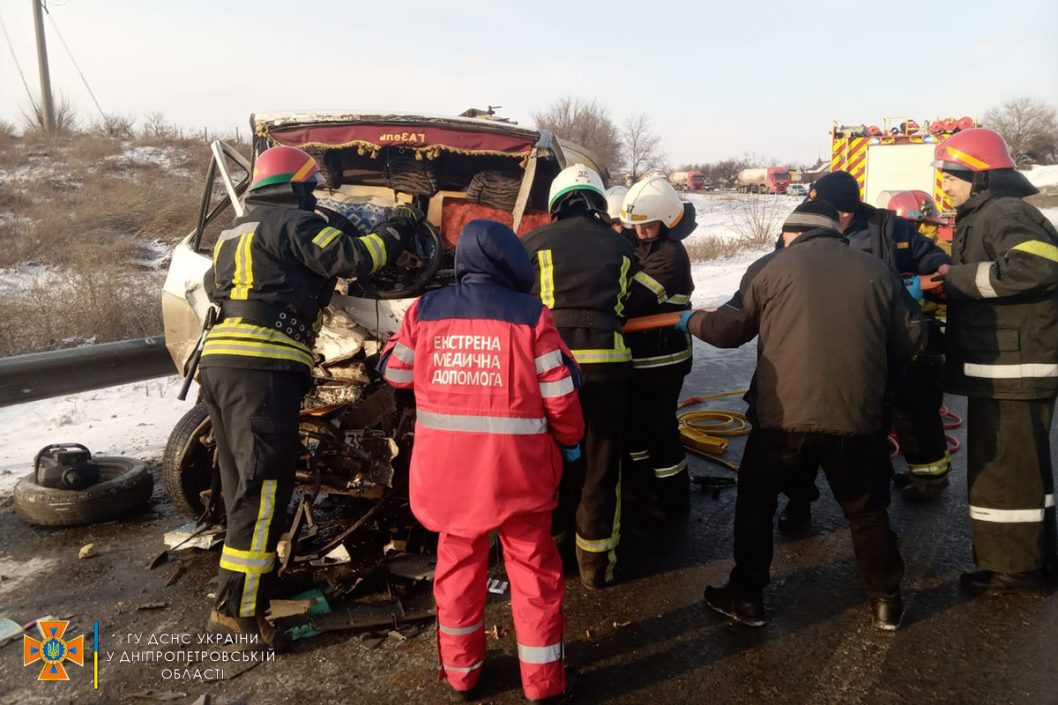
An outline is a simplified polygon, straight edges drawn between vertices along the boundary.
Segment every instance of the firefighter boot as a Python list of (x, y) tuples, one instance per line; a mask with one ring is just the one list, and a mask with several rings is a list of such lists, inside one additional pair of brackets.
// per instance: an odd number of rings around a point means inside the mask
[(688, 470), (684, 469), (671, 477), (661, 480), (657, 483), (659, 503), (660, 507), (674, 520), (686, 518), (690, 512), (690, 479)]
[(899, 485), (902, 497), (906, 500), (912, 502), (929, 500), (935, 498), (949, 485), (950, 459), (946, 451), (941, 459), (926, 463), (916, 464), (909, 461), (909, 472), (906, 477), (907, 481), (904, 485)]
[(910, 473), (908, 483), (900, 488), (901, 496), (906, 500), (912, 502), (921, 502), (930, 500), (940, 495), (949, 484), (948, 476), (936, 477), (920, 477)]
[(581, 582), (585, 587), (593, 590), (605, 588), (613, 582), (613, 566), (611, 562), (611, 552), (590, 552), (577, 545), (576, 554), (579, 574)]
[(1043, 594), (1046, 590), (1041, 571), (1031, 571), (1016, 573), (1005, 573), (986, 570), (979, 570), (969, 573), (965, 573), (960, 576), (960, 584), (964, 591), (971, 595), (976, 596), (988, 595)]
[(233, 646), (245, 651), (272, 650), (278, 653), (288, 652), (291, 646), (291, 637), (284, 632), (275, 628), (262, 614), (252, 617), (234, 617), (212, 610), (207, 625), (207, 632), (232, 638)]

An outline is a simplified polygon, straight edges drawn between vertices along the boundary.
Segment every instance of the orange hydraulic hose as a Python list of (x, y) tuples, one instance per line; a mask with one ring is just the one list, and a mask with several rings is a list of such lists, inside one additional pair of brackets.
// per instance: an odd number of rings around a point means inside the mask
[(631, 333), (660, 328), (670, 328), (679, 323), (681, 312), (671, 312), (638, 317), (628, 319), (623, 328), (623, 333)]
[[(679, 323), (681, 311), (675, 311), (676, 312), (663, 313), (631, 318), (626, 321), (622, 330), (623, 333), (634, 333), (653, 329), (673, 327)], [(716, 310), (715, 307), (697, 309), (698, 310), (710, 312)]]

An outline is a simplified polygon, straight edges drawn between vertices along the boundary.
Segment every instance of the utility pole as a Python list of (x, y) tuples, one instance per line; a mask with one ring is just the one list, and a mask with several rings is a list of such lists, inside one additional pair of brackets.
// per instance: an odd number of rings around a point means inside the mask
[(40, 79), (41, 83), (41, 109), (45, 129), (49, 134), (55, 131), (55, 119), (51, 88), (45, 35), (43, 21), (43, 12), (42, 5), (44, 0), (32, 0)]

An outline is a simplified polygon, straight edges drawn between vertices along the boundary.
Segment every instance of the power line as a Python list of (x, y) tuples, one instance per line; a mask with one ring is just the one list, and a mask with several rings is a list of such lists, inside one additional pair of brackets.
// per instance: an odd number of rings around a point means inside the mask
[(9, 36), (4, 22), (2, 16), (0, 16), (0, 28), (3, 32), (13, 59), (30, 101), (31, 105), (35, 104), (35, 100), (31, 92), (20, 65), (14, 51), (14, 48)]
[(43, 7), (54, 29), (83, 83), (97, 109), (104, 120), (106, 120), (107, 116), (101, 107), (94, 93), (88, 83), (86, 78), (58, 27), (46, 4)]

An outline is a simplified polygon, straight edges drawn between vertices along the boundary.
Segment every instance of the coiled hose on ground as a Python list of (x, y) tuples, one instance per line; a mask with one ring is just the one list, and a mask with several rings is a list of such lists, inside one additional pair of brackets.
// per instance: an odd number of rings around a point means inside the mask
[[(728, 437), (747, 435), (752, 428), (744, 413), (730, 410), (717, 409), (713, 410), (685, 411), (677, 414), (681, 439), (686, 450), (737, 473), (739, 466), (721, 457), (728, 447)], [(714, 399), (732, 396), (743, 396), (747, 390), (736, 390), (700, 396), (691, 396), (679, 402), (676, 409), (682, 409)], [(943, 405), (939, 411), (945, 430), (958, 429), (962, 424), (962, 419)], [(888, 438), (891, 449), (890, 457), (894, 457), (901, 451), (895, 432), (890, 432)], [(949, 453), (953, 454), (961, 448), (960, 442), (950, 434), (945, 434)]]

